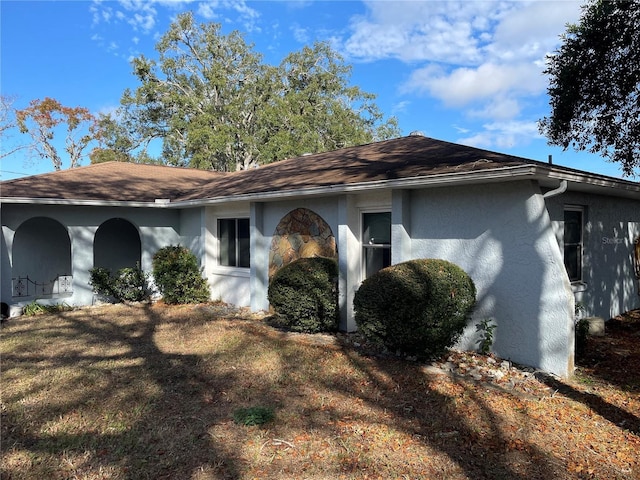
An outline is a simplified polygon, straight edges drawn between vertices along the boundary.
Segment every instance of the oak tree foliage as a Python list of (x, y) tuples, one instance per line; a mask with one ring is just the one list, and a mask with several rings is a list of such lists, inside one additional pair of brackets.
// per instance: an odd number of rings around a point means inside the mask
[(196, 24), (191, 13), (180, 14), (156, 45), (157, 60), (139, 56), (133, 60), (133, 72), (140, 85), (134, 90), (126, 90), (121, 99), (121, 107), (115, 116), (103, 117), (101, 121), (109, 125), (106, 146), (120, 154), (129, 154), (136, 149), (146, 150), (153, 141), (162, 142), (162, 159), (166, 164), (224, 171), (244, 169), (308, 152), (324, 151), (400, 135), (395, 119), (385, 119), (374, 102), (374, 96), (348, 84), (352, 68), (326, 43), (317, 43), (290, 54), (277, 66), (267, 64), (237, 30), (225, 35), (217, 23)]
[(579, 23), (568, 25), (559, 49), (547, 58), (548, 62), (545, 72), (550, 78), (548, 93), (550, 97), (551, 114), (539, 122), (540, 131), (548, 138), (550, 144), (600, 154), (611, 161), (620, 163), (625, 175), (633, 175), (636, 168), (640, 166), (640, 2), (636, 0), (593, 0), (584, 5)]
[(87, 148), (93, 143), (98, 141), (100, 136), (99, 129), (95, 116), (87, 109), (83, 107), (68, 107), (61, 104), (58, 100), (47, 97), (42, 100), (36, 99), (31, 101), (28, 107), (15, 111), (15, 120), (20, 132), (29, 136), (32, 142), (27, 146), (32, 152), (39, 156), (50, 160), (55, 170), (61, 170), (64, 162), (64, 154), (60, 152), (55, 140), (61, 129), (64, 130), (64, 149), (68, 157), (68, 168), (73, 168), (79, 166), (82, 159), (86, 154)]

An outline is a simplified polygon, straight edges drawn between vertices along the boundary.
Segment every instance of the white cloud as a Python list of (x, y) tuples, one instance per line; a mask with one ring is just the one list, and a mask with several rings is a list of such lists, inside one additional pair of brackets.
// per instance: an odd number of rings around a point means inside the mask
[(490, 99), (483, 104), (479, 109), (472, 109), (467, 112), (467, 116), (474, 118), (491, 119), (503, 121), (515, 118), (520, 115), (522, 108), (521, 102), (517, 98), (501, 95)]
[(496, 96), (517, 94), (536, 95), (544, 91), (546, 84), (539, 68), (533, 63), (527, 64), (523, 63), (507, 64), (484, 63), (477, 67), (460, 67), (449, 71), (440, 66), (430, 65), (414, 71), (407, 82), (403, 85), (402, 90), (406, 92), (412, 92), (425, 93), (444, 102), (446, 106), (458, 107), (465, 106), (477, 101), (496, 98)]
[(215, 6), (213, 2), (203, 2), (198, 4), (197, 13), (204, 18), (208, 20), (215, 20), (218, 16), (216, 10), (217, 2)]
[[(156, 29), (159, 15), (163, 14), (167, 15), (167, 9), (173, 12), (185, 11), (191, 8), (193, 3), (197, 7), (195, 11), (197, 16), (209, 21), (224, 18), (230, 12), (236, 14), (237, 18), (232, 20), (241, 23), (246, 31), (259, 31), (257, 24), (260, 15), (258, 11), (248, 6), (246, 0), (120, 0), (108, 3), (101, 0), (94, 0), (89, 8), (92, 15), (94, 28), (100, 24), (110, 24), (114, 23), (127, 24), (137, 33), (148, 35), (157, 40), (161, 35)], [(136, 34), (133, 38), (133, 44), (137, 45), (141, 39)]]
[(535, 122), (519, 121), (513, 121), (509, 122), (497, 122), (482, 125), (483, 131), (467, 137), (460, 138), (456, 141), (460, 144), (489, 149), (493, 148), (508, 149), (518, 145), (527, 144), (532, 140), (540, 136)]
[[(247, 31), (254, 31), (258, 28), (256, 22), (260, 15), (258, 11), (248, 6), (245, 0), (207, 0), (196, 3), (198, 4), (197, 13), (207, 20), (219, 20), (230, 11), (239, 14), (239, 20)], [(176, 0), (185, 3), (192, 0)], [(233, 21), (226, 18), (224, 19), (227, 21)]]
[[(411, 69), (398, 89), (405, 96), (416, 94), (435, 99), (449, 109), (459, 109), (462, 116), (470, 120), (484, 119), (486, 123), (459, 142), (476, 146), (508, 148), (540, 137), (535, 121), (524, 119), (524, 108), (543, 95), (547, 87), (547, 78), (543, 75), (545, 55), (557, 48), (567, 24), (579, 21), (581, 1), (371, 1), (366, 2), (366, 14), (351, 18), (349, 35), (340, 46), (351, 61), (399, 60)], [(528, 117), (535, 117), (535, 113), (527, 112)]]
[(405, 112), (407, 108), (411, 103), (410, 101), (405, 100), (399, 102), (392, 107), (392, 114), (396, 114), (400, 113)]
[(306, 44), (309, 40), (309, 35), (307, 29), (302, 27), (298, 24), (293, 24), (290, 28), (293, 34), (295, 40), (300, 43)]
[(127, 20), (130, 25), (136, 30), (140, 30), (146, 33), (151, 32), (156, 22), (155, 15), (156, 17), (156, 12), (154, 8), (149, 8), (149, 9), (140, 13), (136, 13)]
[(386, 58), (396, 58), (406, 62), (431, 61), (464, 65), (472, 65), (482, 60), (484, 44), (493, 36), (491, 30), (497, 21), (509, 11), (514, 8), (513, 4), (503, 2), (453, 1), (389, 2), (371, 1), (366, 3), (368, 7), (368, 15), (354, 17), (350, 24), (351, 35), (345, 42), (345, 52), (354, 59), (372, 60)]
[(466, 134), (470, 132), (470, 129), (463, 127), (461, 127), (455, 124), (451, 126), (457, 131), (462, 134)]

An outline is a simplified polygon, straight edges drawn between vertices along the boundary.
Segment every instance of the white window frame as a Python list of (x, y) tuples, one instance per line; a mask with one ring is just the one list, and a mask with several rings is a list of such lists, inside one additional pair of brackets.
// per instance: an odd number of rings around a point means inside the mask
[[(366, 252), (367, 249), (387, 249), (389, 253), (389, 265), (391, 265), (391, 251), (392, 247), (391, 238), (391, 232), (388, 244), (370, 244), (365, 240), (364, 235), (365, 222), (364, 219), (366, 214), (387, 214), (391, 217), (391, 209), (385, 208), (380, 208), (378, 209), (360, 209), (360, 223), (361, 265), (361, 279), (367, 279)], [(390, 229), (391, 227), (391, 218), (390, 219)]]
[[(223, 268), (236, 269), (249, 270), (251, 261), (250, 252), (249, 253), (249, 265), (244, 266), (240, 266), (240, 250), (238, 238), (238, 221), (243, 220), (250, 222), (249, 217), (237, 216), (231, 217), (218, 217), (216, 222), (218, 245), (218, 265)], [(236, 265), (226, 265), (222, 263), (223, 251), (225, 248), (222, 241), (221, 234), (221, 226), (222, 222), (231, 220), (235, 221), (234, 222), (236, 237), (234, 242), (235, 250)], [(248, 240), (250, 246), (250, 223), (249, 226), (249, 235)]]

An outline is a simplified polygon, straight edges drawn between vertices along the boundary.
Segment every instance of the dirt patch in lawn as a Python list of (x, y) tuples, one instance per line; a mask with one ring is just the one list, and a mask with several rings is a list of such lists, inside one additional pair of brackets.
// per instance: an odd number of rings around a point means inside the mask
[[(590, 338), (574, 377), (567, 382), (493, 357), (456, 351), (429, 365), (370, 352), (355, 335), (300, 335), (278, 331), (248, 311), (218, 304), (190, 306), (114, 305), (14, 319), (3, 324), (0, 351), (2, 358), (2, 479), (372, 479), (513, 479), (640, 478), (640, 311), (607, 322), (607, 336)], [(233, 420), (236, 411), (259, 406), (275, 416), (262, 426), (247, 426)]]

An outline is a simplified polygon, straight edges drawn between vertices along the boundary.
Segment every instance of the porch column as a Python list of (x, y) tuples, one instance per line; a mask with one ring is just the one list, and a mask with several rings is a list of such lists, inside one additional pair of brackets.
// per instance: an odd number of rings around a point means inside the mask
[(411, 192), (408, 190), (393, 190), (392, 195), (391, 228), (391, 264), (397, 264), (411, 259)]
[(268, 310), (269, 306), (267, 294), (268, 290), (268, 278), (269, 246), (264, 235), (264, 203), (252, 202), (250, 208), (250, 272), (251, 310), (254, 311)]
[(89, 284), (90, 276), (89, 270), (93, 268), (94, 264), (94, 250), (93, 252), (95, 234), (98, 228), (97, 226), (69, 226), (68, 231), (71, 241), (72, 263), (73, 287), (73, 293), (72, 302), (81, 305), (91, 305), (93, 301), (93, 293), (92, 288)]
[(339, 199), (338, 212), (338, 225), (337, 238), (339, 269), (339, 290), (340, 330), (349, 332), (357, 330), (353, 306), (353, 299), (361, 281), (361, 251), (358, 231), (359, 219), (354, 197), (350, 195), (345, 195)]
[(12, 258), (13, 240), (15, 233), (15, 231), (6, 226), (2, 226), (1, 250), (0, 251), (1, 256), (0, 269), (0, 279), (1, 283), (0, 288), (0, 297), (1, 301), (11, 305), (12, 301)]

